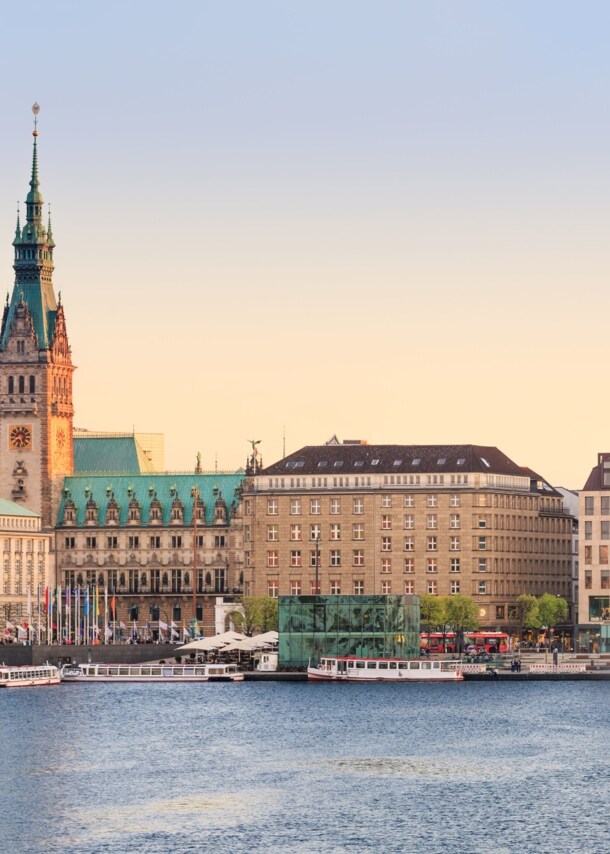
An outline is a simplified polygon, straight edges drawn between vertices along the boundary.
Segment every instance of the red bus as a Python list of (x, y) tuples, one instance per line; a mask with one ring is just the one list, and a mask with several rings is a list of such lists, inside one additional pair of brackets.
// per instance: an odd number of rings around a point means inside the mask
[[(464, 633), (464, 651), (474, 652), (501, 653), (509, 652), (509, 637), (508, 633), (498, 632), (473, 631)], [(433, 632), (429, 634), (423, 631), (420, 635), (420, 649), (429, 651), (430, 653), (455, 652), (455, 632), (447, 632), (444, 637), (441, 632)]]

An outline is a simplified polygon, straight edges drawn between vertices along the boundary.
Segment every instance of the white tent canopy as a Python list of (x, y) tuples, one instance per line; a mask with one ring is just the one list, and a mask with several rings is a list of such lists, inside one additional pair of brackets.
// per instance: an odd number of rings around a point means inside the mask
[(246, 638), (245, 636), (233, 631), (229, 631), (218, 635), (211, 636), (192, 641), (177, 649), (176, 652), (189, 651), (209, 651), (223, 647), (227, 644)]

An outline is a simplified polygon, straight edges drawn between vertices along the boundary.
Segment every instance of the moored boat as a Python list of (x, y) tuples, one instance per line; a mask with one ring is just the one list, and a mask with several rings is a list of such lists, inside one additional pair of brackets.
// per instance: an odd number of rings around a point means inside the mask
[(5, 687), (9, 688), (18, 687), (26, 687), (52, 685), (59, 684), (61, 679), (59, 669), (53, 665), (45, 664), (43, 665), (9, 666), (0, 666), (0, 687)]
[(184, 682), (243, 681), (245, 675), (233, 664), (165, 664), (159, 663), (137, 664), (126, 664), (85, 663), (64, 665), (61, 671), (61, 679), (66, 682), (90, 683), (127, 682)]
[(447, 662), (439, 660), (420, 659), (406, 660), (387, 658), (379, 658), (339, 657), (323, 656), (317, 665), (309, 665), (307, 671), (309, 681), (385, 682), (434, 681), (463, 681), (463, 675), (460, 668), (455, 666), (455, 662)]

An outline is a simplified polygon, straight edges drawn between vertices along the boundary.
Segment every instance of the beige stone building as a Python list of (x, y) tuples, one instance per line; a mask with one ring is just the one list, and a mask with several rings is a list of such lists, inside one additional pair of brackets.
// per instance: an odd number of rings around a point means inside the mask
[(516, 597), (523, 592), (538, 595), (547, 591), (570, 599), (572, 518), (564, 511), (562, 497), (533, 471), (518, 466), (497, 448), (468, 445), (440, 446), (369, 445), (365, 443), (339, 443), (335, 440), (323, 446), (307, 446), (263, 470), (251, 471), (244, 490), (244, 574), (245, 594), (278, 596), (316, 593), (329, 594), (464, 594), (476, 599), (482, 627), (511, 627)]
[(17, 626), (25, 622), (37, 632), (38, 625), (44, 622), (44, 600), (46, 588), (53, 584), (51, 557), (52, 533), (43, 531), (40, 516), (11, 501), (0, 499), (0, 537), (2, 552), (2, 584), (0, 592), (0, 630), (4, 631), (9, 624), (9, 634), (14, 638)]
[(610, 453), (599, 453), (596, 466), (592, 470), (579, 497), (579, 602), (578, 613), (580, 641), (581, 648), (594, 651), (606, 650), (610, 636), (610, 564), (609, 559), (610, 537)]

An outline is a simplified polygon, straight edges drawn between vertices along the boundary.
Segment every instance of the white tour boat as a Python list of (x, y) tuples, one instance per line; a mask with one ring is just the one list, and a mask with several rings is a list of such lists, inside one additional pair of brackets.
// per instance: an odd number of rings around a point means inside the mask
[(43, 665), (11, 666), (0, 666), (0, 687), (27, 687), (59, 684), (61, 679), (59, 670), (56, 666), (45, 664)]
[(460, 681), (464, 678), (460, 668), (455, 663), (438, 660), (421, 659), (405, 660), (384, 658), (334, 657), (326, 656), (321, 658), (317, 665), (309, 665), (307, 671), (309, 681), (385, 682), (430, 681)]
[(159, 663), (127, 664), (84, 663), (64, 665), (61, 671), (61, 679), (66, 682), (92, 683), (97, 682), (186, 682), (243, 681), (244, 675), (235, 664), (163, 664)]

